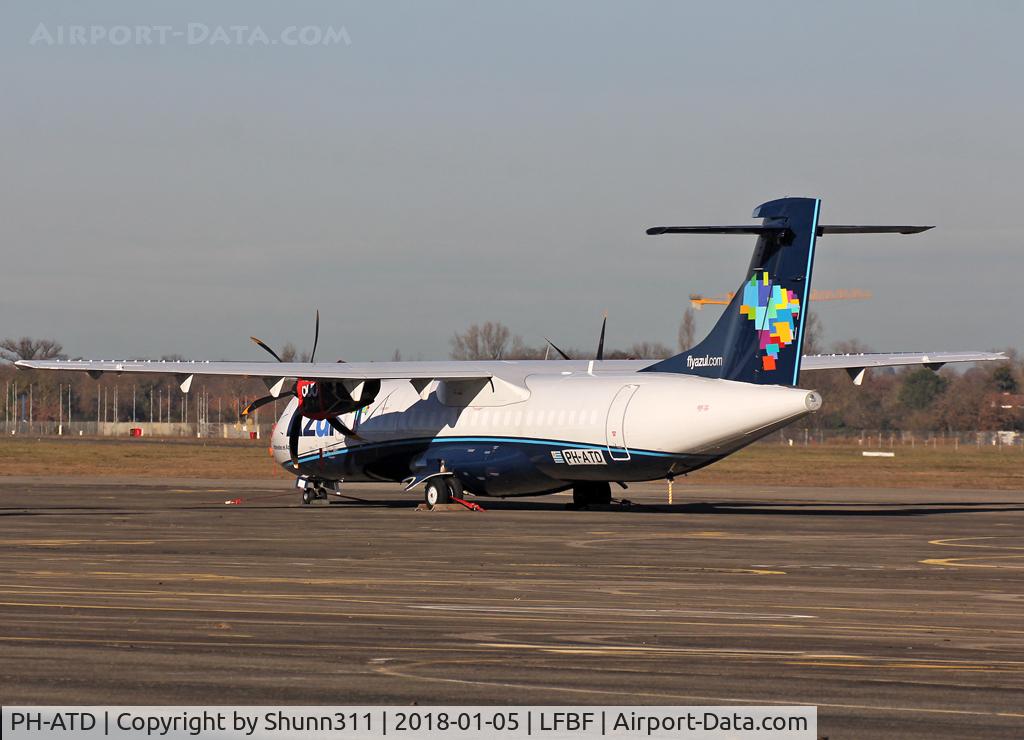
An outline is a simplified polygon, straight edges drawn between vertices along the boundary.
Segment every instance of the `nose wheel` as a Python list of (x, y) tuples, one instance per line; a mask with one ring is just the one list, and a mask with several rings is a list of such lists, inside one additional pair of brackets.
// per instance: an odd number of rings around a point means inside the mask
[(301, 499), (302, 505), (309, 505), (316, 500), (327, 500), (327, 489), (321, 484), (310, 484), (303, 488), (301, 495)]

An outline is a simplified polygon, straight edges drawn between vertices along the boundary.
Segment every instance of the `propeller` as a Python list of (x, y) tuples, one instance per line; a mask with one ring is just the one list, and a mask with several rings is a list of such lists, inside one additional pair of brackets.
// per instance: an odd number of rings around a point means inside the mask
[(565, 352), (556, 345), (549, 339), (545, 336), (545, 341), (560, 355), (566, 360), (571, 360), (572, 358)]
[[(607, 319), (607, 312), (605, 312), (602, 322), (596, 354), (594, 359), (600, 361), (604, 359), (604, 350)], [(568, 360), (574, 359), (556, 345), (549, 339), (545, 337), (547, 344), (559, 354), (563, 359)]]
[[(248, 404), (240, 413), (244, 420), (251, 412), (282, 397), (294, 396), (299, 400), (298, 407), (289, 420), (287, 432), (290, 456), (293, 468), (298, 469), (298, 442), (301, 435), (303, 418), (326, 420), (333, 429), (345, 437), (363, 441), (360, 436), (336, 417), (342, 413), (352, 410), (353, 401), (346, 392), (344, 397), (339, 395), (337, 384), (307, 381), (299, 379), (291, 387), (281, 392), (276, 396), (271, 394), (257, 399)], [(319, 337), (320, 317), (318, 309), (316, 315), (313, 347), (310, 356), (310, 362), (314, 362)], [(268, 344), (256, 337), (250, 337), (252, 341), (271, 355), (279, 362), (285, 362)]]
[(317, 347), (319, 335), (320, 319), (319, 311), (317, 308), (315, 316), (315, 328), (314, 341), (309, 362), (315, 362), (315, 354)]

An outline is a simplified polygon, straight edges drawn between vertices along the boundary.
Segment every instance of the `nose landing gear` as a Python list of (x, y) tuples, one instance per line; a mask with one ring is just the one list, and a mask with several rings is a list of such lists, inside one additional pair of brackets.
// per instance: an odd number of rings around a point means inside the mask
[(322, 481), (318, 481), (302, 479), (297, 479), (297, 486), (301, 488), (301, 501), (302, 505), (310, 505), (313, 501), (320, 500), (326, 500), (328, 496), (327, 485)]

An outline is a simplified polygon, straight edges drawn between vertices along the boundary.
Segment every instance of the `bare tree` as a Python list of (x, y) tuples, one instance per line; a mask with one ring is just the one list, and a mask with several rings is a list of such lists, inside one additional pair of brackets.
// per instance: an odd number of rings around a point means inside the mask
[(511, 332), (506, 326), (498, 322), (489, 322), (482, 324), (473, 324), (464, 332), (455, 334), (450, 341), (452, 348), (450, 355), (452, 359), (461, 360), (492, 360), (505, 358), (511, 337)]
[(660, 342), (654, 342), (645, 341), (634, 343), (630, 349), (631, 354), (639, 359), (662, 359), (667, 358), (673, 355), (672, 350), (668, 347)]
[(292, 342), (287, 342), (282, 348), (279, 354), (282, 362), (300, 362), (304, 363), (310, 361), (310, 353), (306, 351), (300, 353), (296, 347)]
[(681, 352), (688, 350), (696, 345), (696, 323), (693, 309), (689, 306), (684, 312), (678, 331), (678, 347)]
[(0, 357), (9, 361), (26, 360), (66, 359), (61, 344), (54, 340), (48, 339), (41, 339), (37, 340), (30, 337), (22, 337), (18, 339), (9, 338), (0, 341)]
[(515, 335), (512, 339), (511, 346), (505, 355), (503, 355), (503, 359), (516, 360), (529, 360), (544, 359), (546, 349), (546, 345), (539, 348), (527, 345), (519, 335)]
[(670, 348), (660, 342), (643, 341), (635, 343), (627, 350), (614, 350), (606, 353), (606, 359), (662, 359), (670, 357), (673, 354)]

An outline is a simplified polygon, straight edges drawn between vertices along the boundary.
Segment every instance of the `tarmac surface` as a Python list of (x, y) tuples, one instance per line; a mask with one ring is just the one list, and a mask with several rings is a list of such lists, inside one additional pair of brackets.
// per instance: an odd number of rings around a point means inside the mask
[(499, 501), (476, 499), (487, 511), (415, 511), (419, 498), (390, 486), (349, 486), (346, 498), (302, 508), (296, 490), (275, 482), (52, 480), (0, 478), (0, 699), (6, 704), (813, 704), (819, 707), (819, 735), (841, 737), (1024, 737), (1024, 492), (701, 487), (678, 481), (669, 507), (664, 484), (630, 487), (630, 509), (567, 510), (565, 496)]

